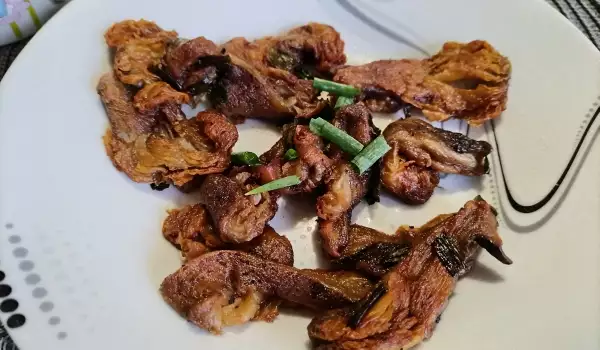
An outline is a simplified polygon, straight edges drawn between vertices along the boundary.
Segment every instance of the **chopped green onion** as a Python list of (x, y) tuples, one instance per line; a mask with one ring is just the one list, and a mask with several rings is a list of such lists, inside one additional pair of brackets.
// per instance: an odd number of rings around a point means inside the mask
[(309, 127), (312, 132), (334, 143), (344, 151), (352, 156), (356, 156), (363, 149), (363, 145), (358, 141), (340, 129), (321, 118), (315, 118), (310, 121)]
[(318, 78), (314, 78), (313, 83), (313, 87), (320, 90), (329, 92), (334, 94), (340, 96), (352, 97), (360, 94), (360, 89), (352, 86)]
[(297, 151), (293, 149), (288, 149), (284, 155), (285, 160), (287, 160), (289, 161), (297, 159), (298, 157)]
[(344, 106), (353, 104), (354, 103), (354, 99), (350, 97), (343, 96), (339, 96), (337, 100), (334, 109), (336, 110)]
[(261, 165), (259, 158), (255, 153), (251, 152), (240, 152), (238, 153), (233, 153), (231, 156), (232, 162), (236, 165), (247, 165), (254, 166)]
[(275, 190), (288, 187), (302, 183), (299, 177), (295, 175), (292, 175), (272, 181), (256, 188), (244, 194), (247, 196)]
[(361, 174), (371, 167), (375, 162), (386, 154), (391, 148), (387, 143), (384, 137), (381, 135), (374, 140), (366, 146), (363, 149), (351, 162), (356, 168), (360, 174)]

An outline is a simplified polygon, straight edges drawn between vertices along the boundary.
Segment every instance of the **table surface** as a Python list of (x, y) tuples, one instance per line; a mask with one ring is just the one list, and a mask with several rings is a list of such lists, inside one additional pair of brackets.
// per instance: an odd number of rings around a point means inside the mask
[[(546, 0), (551, 5), (565, 16), (571, 21), (593, 42), (596, 47), (600, 49), (600, 0)], [(25, 40), (14, 44), (0, 47), (0, 80), (1, 80), (11, 64), (26, 44), (28, 40)], [(0, 349), (5, 350), (18, 350), (17, 346), (11, 340), (1, 323), (0, 326)]]

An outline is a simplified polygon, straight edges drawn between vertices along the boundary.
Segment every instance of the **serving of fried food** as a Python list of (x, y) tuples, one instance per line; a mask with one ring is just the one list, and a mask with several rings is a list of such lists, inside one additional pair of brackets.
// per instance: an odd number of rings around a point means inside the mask
[[(498, 229), (497, 211), (479, 195), (456, 212), (439, 215), (420, 227), (401, 225), (393, 235), (352, 223), (353, 209), (364, 200), (370, 205), (379, 201), (381, 189), (406, 204), (416, 206), (428, 201), (440, 183), (441, 174), (481, 177), (489, 172), (490, 144), (428, 123), (456, 118), (476, 127), (500, 115), (506, 106), (511, 67), (509, 60), (485, 41), (447, 42), (437, 54), (424, 59), (401, 58), (381, 60), (359, 65), (347, 65), (342, 36), (330, 25), (310, 22), (277, 35), (254, 39), (237, 37), (220, 44), (202, 36), (189, 40), (148, 20), (127, 20), (113, 24), (105, 33), (105, 41), (113, 56), (113, 71), (102, 75), (96, 87), (110, 124), (102, 141), (113, 166), (135, 182), (148, 184), (157, 191), (173, 185), (183, 192), (196, 192), (198, 203), (170, 210), (161, 230), (165, 239), (181, 252), (182, 267), (165, 278), (159, 290), (166, 303), (189, 322), (214, 334), (222, 334), (228, 327), (258, 320), (274, 322), (281, 308), (305, 309), (314, 316), (308, 327), (308, 336), (315, 349), (408, 349), (430, 338), (459, 279), (469, 272), (481, 248), (505, 265), (513, 263), (504, 253)], [(329, 262), (327, 269), (302, 269), (295, 267), (292, 242), (268, 224), (277, 214), (281, 196), (291, 200), (301, 196), (312, 201), (322, 253)], [(282, 137), (260, 156), (250, 151), (232, 152), (239, 138), (236, 125), (251, 117), (278, 125)], [(421, 112), (397, 118), (382, 130), (375, 126), (372, 113), (394, 113), (409, 108)], [(210, 107), (189, 118), (181, 107), (201, 101)]]

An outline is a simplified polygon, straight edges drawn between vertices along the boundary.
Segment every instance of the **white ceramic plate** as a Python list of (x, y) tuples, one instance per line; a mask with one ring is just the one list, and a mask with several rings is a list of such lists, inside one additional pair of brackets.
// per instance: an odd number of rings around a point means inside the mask
[[(386, 196), (377, 206), (356, 208), (354, 217), (357, 222), (392, 233), (399, 224), (421, 224), (437, 214), (454, 211), (479, 192), (500, 210), (501, 231), (506, 251), (516, 263), (506, 267), (483, 255), (471, 275), (461, 281), (432, 338), (423, 345), (424, 349), (600, 349), (600, 300), (600, 145), (597, 141), (600, 94), (600, 53), (569, 22), (540, 0), (313, 1), (241, 1), (79, 0), (68, 5), (30, 42), (0, 85), (0, 274), (6, 312), (0, 312), (0, 318), (21, 350), (62, 349), (205, 349), (218, 348), (305, 349), (308, 345), (306, 316), (284, 313), (272, 324), (258, 322), (227, 330), (223, 337), (212, 336), (188, 324), (163, 302), (157, 290), (162, 279), (179, 267), (179, 254), (159, 234), (166, 209), (194, 201), (174, 190), (153, 193), (147, 185), (135, 184), (113, 168), (100, 140), (108, 121), (94, 88), (100, 75), (111, 68), (102, 34), (111, 23), (128, 18), (147, 18), (186, 37), (205, 36), (218, 42), (240, 35), (251, 37), (272, 34), (309, 21), (330, 23), (343, 35), (351, 61), (393, 57), (422, 57), (420, 50), (436, 52), (446, 40), (486, 39), (511, 59), (514, 68), (507, 111), (495, 122), (468, 135), (490, 141), (494, 146), (492, 173), (478, 180), (449, 175), (425, 207), (408, 207)], [(314, 245), (314, 218), (309, 205), (284, 201), (272, 225), (292, 240), (298, 267), (317, 267), (319, 248)], [(235, 149), (263, 152), (278, 138), (275, 131), (255, 121), (240, 126), (241, 139)], [(452, 121), (443, 127), (466, 131), (464, 126)], [(381, 127), (395, 116), (376, 118)]]

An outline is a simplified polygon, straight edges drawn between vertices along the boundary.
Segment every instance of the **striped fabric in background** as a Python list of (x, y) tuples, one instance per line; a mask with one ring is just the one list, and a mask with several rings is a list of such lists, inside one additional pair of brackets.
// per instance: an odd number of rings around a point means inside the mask
[(596, 47), (600, 49), (600, 0), (547, 0), (550, 4), (564, 15), (573, 23), (593, 42)]

